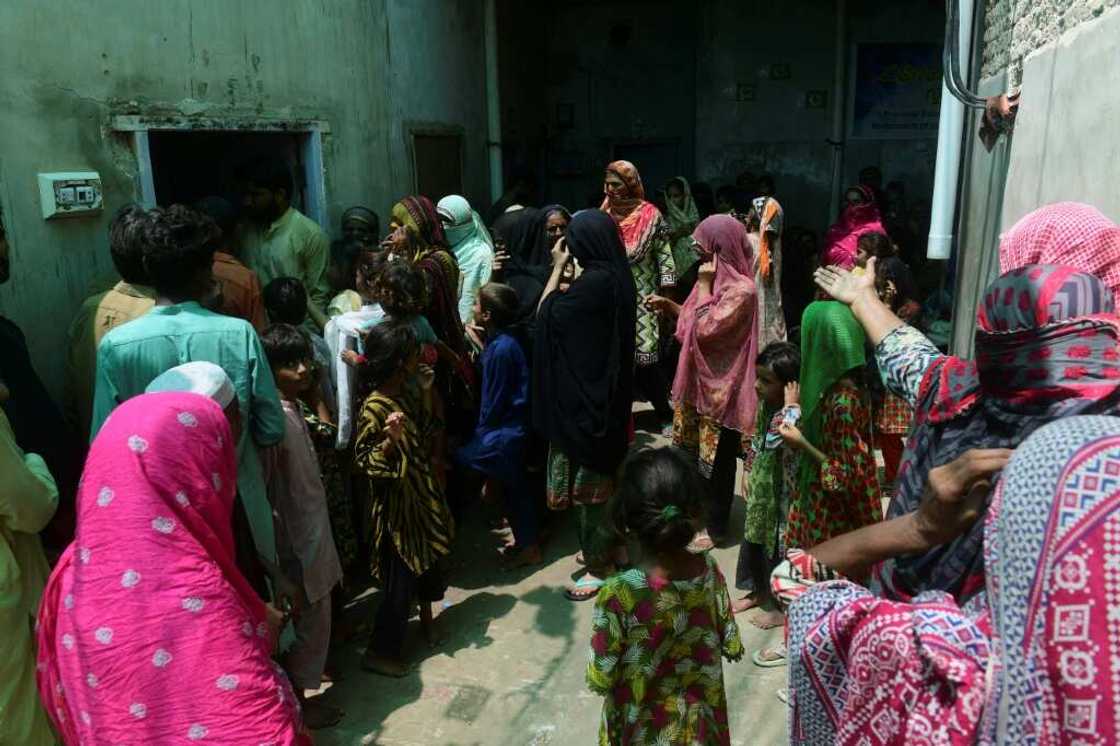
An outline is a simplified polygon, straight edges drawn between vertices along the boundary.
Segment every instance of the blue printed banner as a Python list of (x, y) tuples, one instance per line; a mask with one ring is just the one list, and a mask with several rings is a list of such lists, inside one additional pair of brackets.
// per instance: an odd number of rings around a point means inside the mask
[(937, 133), (942, 85), (941, 46), (934, 44), (858, 44), (856, 48), (849, 137), (860, 139), (896, 139), (935, 138)]

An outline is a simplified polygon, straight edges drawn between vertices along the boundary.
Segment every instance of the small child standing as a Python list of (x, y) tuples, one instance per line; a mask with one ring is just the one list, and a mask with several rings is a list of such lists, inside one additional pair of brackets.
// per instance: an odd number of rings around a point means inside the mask
[(733, 612), (739, 613), (756, 607), (766, 611), (750, 620), (756, 626), (766, 629), (782, 625), (783, 617), (770, 592), (770, 573), (784, 557), (786, 518), (790, 496), (796, 487), (799, 453), (783, 443), (779, 428), (784, 424), (796, 424), (800, 416), (798, 383), (801, 363), (798, 348), (789, 342), (772, 342), (763, 349), (756, 361), (756, 390), (760, 403), (755, 434), (744, 438), (745, 464), (743, 474), (743, 492), (746, 502), (746, 516), (743, 541), (740, 547), (736, 576), (736, 588), (748, 594), (732, 604)]
[(597, 595), (592, 624), (591, 653), (586, 675), (589, 688), (604, 697), (599, 739), (601, 744), (730, 744), (730, 737), (721, 656), (736, 662), (744, 652), (724, 578), (711, 553), (693, 554), (687, 548), (701, 524), (707, 489), (691, 461), (671, 448), (642, 451), (627, 461), (617, 494), (612, 498), (610, 513), (616, 532), (636, 538), (643, 552), (638, 566), (609, 578)]
[(446, 586), (438, 563), (449, 554), (454, 532), (453, 522), (441, 484), (435, 475), (430, 446), (434, 423), (430, 411), (422, 405), (417, 377), (419, 352), (415, 335), (409, 326), (386, 321), (367, 332), (362, 370), (373, 390), (365, 400), (358, 418), (354, 467), (368, 479), (370, 496), (371, 569), (383, 592), (362, 666), (377, 674), (395, 677), (405, 676), (409, 670), (402, 658), (408, 623), (415, 597), (420, 599), (421, 623), (430, 644), (435, 644), (431, 604), (442, 599)]
[(270, 324), (291, 325), (302, 331), (310, 343), (312, 355), (309, 361), (312, 382), (295, 402), (300, 409), (314, 445), (325, 490), (333, 534), (344, 570), (351, 571), (358, 553), (358, 541), (353, 514), (353, 504), (348, 475), (348, 460), (338, 448), (339, 410), (335, 386), (330, 373), (332, 352), (323, 337), (308, 331), (306, 324), (308, 299), (302, 281), (291, 277), (279, 277), (268, 283), (263, 290), (263, 300)]
[(374, 290), (387, 320), (391, 320), (410, 327), (421, 345), (437, 345), (437, 337), (427, 318), (421, 314), (426, 292), (423, 275), (411, 263), (399, 258), (388, 259), (377, 278)]
[(334, 389), (329, 376), (331, 354), (328, 345), (313, 322), (309, 322), (308, 299), (306, 288), (299, 279), (292, 277), (278, 277), (267, 284), (261, 293), (269, 324), (287, 324), (303, 329), (312, 347), (314, 367), (311, 371), (314, 385), (308, 389), (313, 399), (313, 408), (322, 419), (332, 420), (337, 410)]
[(455, 453), (455, 459), (460, 465), (481, 473), (495, 481), (502, 490), (506, 511), (512, 526), (515, 543), (505, 554), (505, 567), (511, 568), (538, 564), (543, 560), (538, 541), (539, 525), (536, 502), (527, 491), (524, 460), (527, 435), (529, 374), (528, 364), (521, 346), (508, 330), (517, 319), (519, 300), (515, 289), (499, 283), (487, 283), (478, 290), (471, 316), (483, 330), (484, 347), (480, 361), (482, 372), (482, 394), (479, 418), (471, 439)]
[(305, 720), (311, 728), (329, 727), (342, 718), (342, 711), (322, 704), (318, 699), (304, 701), (304, 689), (319, 689), (326, 664), (331, 632), (331, 592), (341, 582), (343, 575), (332, 534), (325, 493), (314, 448), (300, 408), (299, 398), (313, 385), (310, 344), (303, 332), (290, 324), (274, 324), (263, 330), (261, 340), (276, 382), (285, 416), (285, 438), (268, 454), (267, 485), (269, 498), (277, 515), (277, 542), (282, 571), (302, 590), (303, 598), (295, 600), (296, 612), (294, 622), (296, 640), (284, 657), (284, 665), (304, 706)]

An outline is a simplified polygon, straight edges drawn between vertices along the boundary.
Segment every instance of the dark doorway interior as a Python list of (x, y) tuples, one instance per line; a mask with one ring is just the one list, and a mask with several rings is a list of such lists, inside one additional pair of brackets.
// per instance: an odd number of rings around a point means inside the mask
[(462, 137), (460, 133), (413, 132), (413, 152), (417, 194), (446, 195), (463, 193), (462, 155)]
[(647, 199), (655, 200), (657, 191), (671, 179), (683, 173), (680, 154), (680, 139), (675, 140), (614, 144), (613, 160), (625, 160), (635, 164), (640, 164), (640, 174), (646, 190)]
[(292, 203), (299, 210), (306, 204), (304, 166), (301, 160), (303, 134), (220, 131), (149, 131), (150, 156), (157, 204), (163, 206), (178, 203), (191, 204), (209, 195), (222, 196), (240, 205), (240, 191), (236, 174), (240, 166), (255, 157), (265, 155), (283, 158), (289, 165), (293, 175), (294, 191)]

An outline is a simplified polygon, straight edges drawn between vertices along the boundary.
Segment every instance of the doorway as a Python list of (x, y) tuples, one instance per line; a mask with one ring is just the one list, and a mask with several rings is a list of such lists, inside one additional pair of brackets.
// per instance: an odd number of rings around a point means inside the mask
[(204, 197), (221, 196), (236, 204), (240, 203), (241, 186), (238, 182), (238, 171), (246, 162), (259, 157), (277, 158), (288, 164), (293, 183), (292, 206), (303, 212), (306, 202), (299, 136), (285, 133), (270, 133), (153, 131), (148, 135), (156, 204), (163, 207), (173, 204), (193, 204)]
[(149, 120), (145, 117), (128, 115), (113, 118), (113, 129), (131, 137), (137, 161), (137, 177), (141, 204), (146, 207), (163, 206), (178, 203), (192, 204), (207, 196), (222, 196), (239, 206), (241, 194), (236, 174), (241, 165), (258, 156), (278, 157), (288, 164), (293, 177), (292, 205), (327, 229), (322, 137), (330, 130), (324, 121), (289, 122), (270, 120), (229, 121), (186, 118)]

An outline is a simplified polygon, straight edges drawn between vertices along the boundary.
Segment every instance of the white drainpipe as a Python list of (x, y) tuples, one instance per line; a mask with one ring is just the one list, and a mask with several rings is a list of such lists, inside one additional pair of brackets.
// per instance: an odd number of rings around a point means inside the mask
[(844, 125), (846, 106), (845, 90), (849, 52), (847, 42), (846, 19), (846, 0), (836, 0), (836, 13), (835, 26), (836, 30), (833, 99), (833, 116), (831, 138), (833, 145), (833, 169), (829, 221), (834, 220), (839, 213), (841, 194), (843, 189)]
[(485, 39), (486, 87), (488, 126), (488, 154), (490, 178), (490, 198), (493, 203), (500, 199), (504, 191), (502, 167), (501, 119), (498, 58), (498, 38), (496, 0), (485, 0), (484, 33)]
[[(962, 138), (966, 106), (951, 95), (943, 82), (941, 100), (934, 184), (931, 204), (930, 225), (927, 248), (927, 258), (947, 261), (951, 254), (955, 224), (956, 206), (962, 151)], [(973, 0), (960, 0), (960, 38), (961, 69), (965, 76), (970, 67), (973, 26)]]

